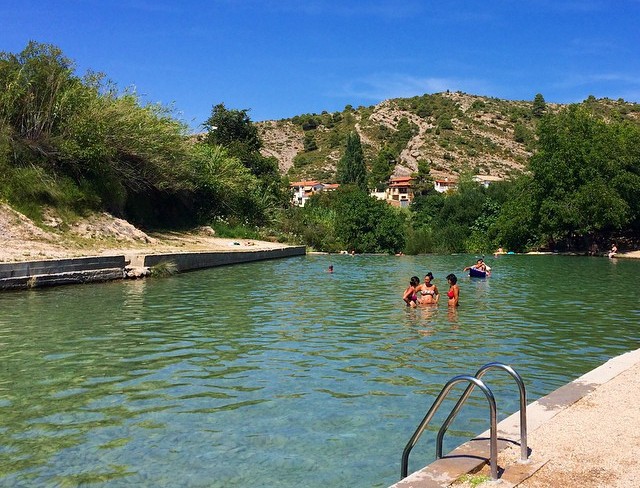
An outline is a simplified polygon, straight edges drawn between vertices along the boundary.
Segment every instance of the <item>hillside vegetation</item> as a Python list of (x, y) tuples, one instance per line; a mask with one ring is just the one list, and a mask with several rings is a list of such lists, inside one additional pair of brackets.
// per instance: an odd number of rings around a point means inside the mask
[[(281, 172), (287, 174), (291, 180), (315, 179), (327, 182), (335, 181), (336, 164), (343, 154), (348, 133), (355, 130), (361, 138), (365, 157), (370, 168), (382, 148), (388, 147), (394, 160), (393, 174), (399, 176), (417, 173), (419, 160), (428, 162), (432, 179), (456, 178), (466, 173), (498, 176), (506, 178), (525, 172), (529, 159), (535, 150), (537, 125), (542, 115), (558, 113), (565, 105), (545, 103), (537, 106), (534, 98), (530, 101), (511, 101), (456, 92), (447, 92), (408, 98), (387, 100), (374, 106), (354, 108), (348, 106), (341, 112), (301, 115), (288, 119), (256, 123), (264, 143), (263, 154), (276, 157)], [(593, 112), (611, 120), (640, 123), (640, 105), (621, 100), (597, 99), (591, 97), (584, 102)]]
[[(76, 229), (78, 221), (105, 212), (147, 230), (155, 230), (212, 226), (218, 235), (302, 243), (321, 251), (390, 252), (486, 252), (501, 247), (511, 250), (602, 250), (616, 238), (622, 248), (636, 246), (640, 235), (640, 112), (638, 104), (589, 97), (585, 102), (564, 106), (547, 104), (540, 93), (530, 101), (515, 102), (458, 93), (442, 93), (390, 100), (371, 107), (347, 107), (341, 112), (301, 115), (285, 120), (253, 123), (246, 109), (227, 108), (223, 103), (212, 104), (211, 116), (201, 124), (207, 132), (194, 137), (168, 107), (145, 103), (134, 90), (118, 88), (100, 73), (75, 74), (74, 63), (54, 46), (32, 42), (19, 54), (0, 52), (0, 204), (5, 203), (48, 231), (60, 234)], [(414, 176), (414, 200), (410, 208), (395, 208), (368, 195), (371, 188), (383, 189), (393, 174)], [(340, 183), (338, 190), (317, 194), (303, 207), (292, 207), (289, 180), (310, 179)], [(459, 180), (457, 191), (441, 195), (434, 190), (433, 178), (452, 177)], [(486, 188), (472, 181), (473, 174), (502, 176), (504, 180)]]

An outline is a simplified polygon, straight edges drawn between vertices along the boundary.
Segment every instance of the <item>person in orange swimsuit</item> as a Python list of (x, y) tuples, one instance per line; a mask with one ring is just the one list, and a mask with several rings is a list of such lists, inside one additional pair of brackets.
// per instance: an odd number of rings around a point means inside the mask
[(459, 305), (459, 287), (457, 284), (457, 278), (455, 274), (449, 274), (446, 278), (450, 286), (448, 293), (447, 291), (448, 301), (448, 306), (455, 307)]

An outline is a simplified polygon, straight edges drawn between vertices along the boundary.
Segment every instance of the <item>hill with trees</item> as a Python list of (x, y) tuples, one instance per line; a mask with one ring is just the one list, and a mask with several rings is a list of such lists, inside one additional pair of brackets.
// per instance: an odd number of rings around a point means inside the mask
[[(271, 239), (308, 245), (319, 250), (333, 252), (347, 249), (359, 252), (488, 252), (500, 247), (516, 251), (545, 249), (579, 251), (603, 249), (615, 238), (622, 248), (637, 247), (640, 234), (640, 105), (591, 97), (581, 103), (564, 106), (546, 103), (541, 93), (529, 101), (510, 101), (451, 92), (388, 100), (371, 107), (347, 107), (341, 112), (301, 115), (285, 120), (254, 123), (245, 109), (230, 108), (219, 102), (213, 104), (210, 117), (203, 124), (206, 132), (194, 137), (167, 106), (144, 103), (134, 90), (117, 88), (105, 75), (89, 72), (79, 77), (72, 62), (55, 46), (32, 42), (19, 54), (0, 52), (0, 201), (23, 213), (43, 228), (55, 221), (55, 232), (63, 232), (81, 218), (105, 211), (147, 230), (212, 226), (219, 235)], [(368, 195), (371, 188), (383, 189), (392, 175), (413, 175), (415, 198), (410, 208), (395, 208)], [(292, 206), (288, 180), (309, 179), (342, 183), (337, 190), (313, 196), (303, 208)], [(459, 180), (457, 191), (445, 194), (434, 192), (433, 178), (454, 177)], [(483, 187), (472, 180), (474, 174), (502, 176), (503, 181)]]
[[(507, 178), (525, 172), (529, 159), (535, 150), (537, 126), (543, 115), (559, 113), (566, 105), (546, 103), (542, 94), (536, 94), (531, 101), (512, 101), (457, 92), (445, 92), (400, 99), (390, 99), (374, 106), (354, 108), (348, 105), (342, 112), (300, 115), (289, 119), (257, 123), (264, 145), (262, 151), (278, 160), (281, 172), (288, 175), (291, 180), (315, 179), (334, 182), (338, 163), (343, 154), (349, 134), (354, 131), (360, 136), (368, 170), (401, 176), (417, 173), (419, 162), (427, 163), (432, 179), (456, 178), (466, 173), (498, 176)], [(591, 97), (584, 102), (596, 113), (607, 119), (640, 123), (640, 105), (622, 100), (598, 99)]]

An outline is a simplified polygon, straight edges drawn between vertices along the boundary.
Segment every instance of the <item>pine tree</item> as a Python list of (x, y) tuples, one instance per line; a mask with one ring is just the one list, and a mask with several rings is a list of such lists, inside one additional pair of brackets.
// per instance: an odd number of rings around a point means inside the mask
[(360, 138), (357, 133), (351, 132), (347, 137), (346, 149), (344, 154), (337, 164), (337, 179), (338, 183), (345, 185), (351, 184), (355, 185), (364, 191), (367, 191), (367, 184), (366, 167)]
[(539, 118), (543, 116), (546, 110), (546, 103), (544, 98), (542, 94), (539, 93), (535, 95), (533, 103), (532, 112), (533, 116)]

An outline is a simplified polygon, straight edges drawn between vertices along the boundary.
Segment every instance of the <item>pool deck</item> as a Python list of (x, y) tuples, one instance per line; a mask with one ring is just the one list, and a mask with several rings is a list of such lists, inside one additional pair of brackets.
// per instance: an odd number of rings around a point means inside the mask
[[(498, 423), (498, 480), (473, 485), (477, 487), (510, 487), (519, 486), (523, 488), (595, 487), (640, 487), (640, 348), (611, 359), (599, 367), (527, 406), (529, 460), (524, 463), (520, 462), (519, 412)], [(455, 481), (465, 474), (477, 472), (488, 475), (489, 430), (472, 440), (455, 449), (447, 455), (395, 484), (391, 488), (409, 488), (464, 487), (472, 485)]]

